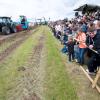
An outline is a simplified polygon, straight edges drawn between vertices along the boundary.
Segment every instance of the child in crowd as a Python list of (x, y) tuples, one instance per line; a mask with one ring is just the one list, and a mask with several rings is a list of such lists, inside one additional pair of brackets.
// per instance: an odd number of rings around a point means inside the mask
[(72, 37), (69, 37), (68, 42), (66, 44), (68, 48), (69, 61), (74, 61), (74, 48), (75, 42), (74, 42)]

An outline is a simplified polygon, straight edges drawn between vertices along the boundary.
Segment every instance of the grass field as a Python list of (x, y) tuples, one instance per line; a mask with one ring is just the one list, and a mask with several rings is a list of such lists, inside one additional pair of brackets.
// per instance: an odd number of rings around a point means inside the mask
[(56, 44), (57, 41), (53, 38), (51, 31), (47, 28), (46, 28), (47, 38), (48, 36), (46, 44), (47, 52), (47, 60), (46, 75), (46, 79), (45, 77), (46, 81), (45, 80), (46, 84), (45, 82), (46, 86), (46, 100), (78, 100), (77, 93), (76, 95), (75, 89), (72, 83), (71, 82), (71, 81), (66, 72), (66, 69), (60, 54)]
[(19, 69), (17, 68), (23, 66), (26, 62), (28, 58), (30, 52), (31, 54), (33, 46), (37, 43), (37, 39), (39, 35), (39, 33), (38, 35), (39, 31), (34, 34), (36, 34), (33, 39), (33, 36), (29, 38), (19, 47), (7, 58), (6, 58), (4, 62), (0, 64), (0, 100), (7, 100), (6, 95), (7, 97), (7, 93), (10, 88), (14, 88), (14, 86), (16, 85), (16, 81), (19, 77), (20, 79), (20, 74), (17, 70)]
[[(27, 67), (32, 68), (29, 73), (34, 76), (32, 77), (27, 76), (29, 77), (27, 78), (36, 78), (37, 82), (36, 83), (32, 82), (34, 83), (31, 82), (31, 85), (33, 85), (33, 91), (37, 90), (36, 91), (38, 97), (41, 96), (40, 99), (43, 100), (78, 100), (78, 98), (74, 84), (72, 84), (71, 80), (67, 72), (66, 71), (66, 67), (61, 55), (59, 52), (57, 42), (58, 42), (52, 35), (50, 29), (46, 26), (42, 26), (38, 28), (38, 30), (34, 33), (33, 31), (33, 35), (30, 37), (10, 54), (1, 64), (0, 62), (0, 100), (25, 100), (18, 97), (22, 93), (23, 87), (18, 87), (18, 81), (23, 82), (22, 77), (23, 74), (28, 72), (22, 71), (18, 71), (18, 68), (25, 66), (28, 64), (29, 66)], [(29, 63), (29, 58), (30, 60), (31, 56), (37, 57), (38, 53), (41, 52), (40, 49), (35, 55), (33, 51), (40, 46), (41, 48), (41, 42), (43, 45), (42, 49), (42, 52), (37, 60), (39, 63), (37, 61), (37, 65), (33, 63), (36, 63), (36, 61), (32, 61), (32, 59), (31, 59)], [(41, 38), (39, 43), (39, 37), (40, 39), (42, 35), (42, 37), (44, 36), (43, 42), (42, 42)], [(18, 88), (17, 91), (13, 91), (15, 89), (13, 88)], [(38, 68), (36, 69), (36, 67), (38, 64)], [(11, 99), (11, 96), (15, 98)], [(13, 92), (11, 93), (8, 91), (12, 91)], [(38, 72), (34, 72), (35, 70)], [(40, 93), (42, 95), (38, 95)], [(30, 100), (32, 99), (27, 99)], [(39, 91), (39, 93), (37, 92)], [(32, 65), (31, 63), (32, 62)], [(21, 92), (18, 92), (19, 91)], [(42, 92), (44, 93), (41, 93)], [(18, 93), (20, 94), (17, 94)]]

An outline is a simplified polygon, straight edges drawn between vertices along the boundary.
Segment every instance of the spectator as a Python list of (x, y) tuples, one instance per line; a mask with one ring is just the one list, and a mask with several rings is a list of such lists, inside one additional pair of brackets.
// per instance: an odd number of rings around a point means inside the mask
[(67, 29), (68, 25), (65, 25), (64, 28), (64, 34), (63, 43), (67, 42), (68, 40), (68, 34)]
[(93, 49), (98, 52), (98, 54), (94, 52), (92, 56), (89, 61), (88, 66), (88, 70), (85, 70), (90, 74), (95, 75), (95, 71), (96, 73), (97, 68), (100, 64), (100, 21), (98, 21), (95, 26), (96, 26), (96, 33), (94, 37), (94, 44), (89, 46), (90, 49)]
[(71, 37), (67, 40), (69, 41), (65, 44), (68, 46), (68, 49), (69, 61), (74, 61), (74, 48), (75, 42), (74, 42), (72, 37)]
[[(93, 31), (89, 32), (89, 33), (86, 39), (86, 43), (87, 47), (91, 47), (89, 46), (94, 45), (94, 39), (95, 35), (94, 31)], [(87, 56), (90, 57), (91, 57), (91, 56), (93, 52), (88, 48), (87, 49)]]
[(61, 24), (60, 26), (59, 24), (55, 26), (56, 32), (56, 36), (59, 40), (61, 36), (61, 28), (62, 30)]
[(81, 30), (83, 29), (79, 29), (77, 38), (76, 39), (76, 40), (79, 44), (79, 62), (82, 66), (84, 63), (84, 55), (86, 47), (86, 42), (85, 44), (86, 40), (86, 34)]
[(88, 32), (93, 32), (95, 29), (95, 24), (92, 22), (91, 21), (88, 25)]
[[(78, 42), (76, 42), (74, 46), (75, 59), (75, 60), (78, 64), (80, 59), (79, 58), (79, 49)], [(77, 38), (77, 35), (74, 37)]]
[(83, 21), (82, 27), (82, 31), (85, 33), (87, 33), (88, 28), (86, 23), (84, 22)]

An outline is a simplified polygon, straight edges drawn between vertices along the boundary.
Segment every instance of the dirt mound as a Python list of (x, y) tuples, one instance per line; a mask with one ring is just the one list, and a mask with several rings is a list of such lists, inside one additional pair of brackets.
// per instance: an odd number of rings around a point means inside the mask
[(34, 92), (31, 96), (31, 93), (28, 97), (24, 97), (24, 99), (22, 100), (40, 100), (40, 99)]

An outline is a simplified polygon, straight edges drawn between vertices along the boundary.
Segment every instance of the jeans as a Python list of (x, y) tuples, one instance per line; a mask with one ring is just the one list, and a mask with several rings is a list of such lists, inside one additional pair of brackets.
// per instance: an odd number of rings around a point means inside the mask
[(65, 45), (61, 50), (62, 53), (67, 53), (68, 51), (68, 49)]
[(84, 64), (84, 58), (85, 48), (79, 48), (79, 62), (80, 64)]
[(76, 58), (78, 62), (80, 62), (79, 53), (80, 52), (75, 51), (75, 60)]
[(74, 47), (75, 59), (77, 59), (78, 63), (80, 59), (79, 58), (79, 49), (78, 45), (75, 45)]
[(69, 51), (68, 55), (69, 53), (69, 61), (74, 60), (74, 52), (70, 53)]

